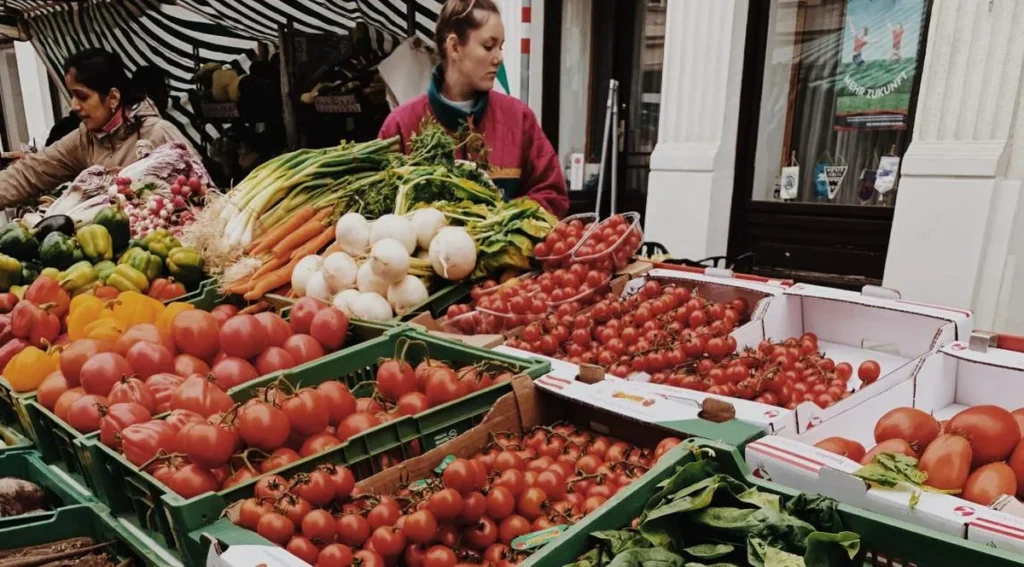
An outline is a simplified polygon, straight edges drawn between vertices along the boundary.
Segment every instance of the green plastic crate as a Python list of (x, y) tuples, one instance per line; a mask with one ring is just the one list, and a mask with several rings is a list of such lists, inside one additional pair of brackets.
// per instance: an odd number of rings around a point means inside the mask
[(92, 475), (87, 466), (87, 460), (84, 449), (75, 444), (76, 440), (81, 439), (83, 435), (42, 405), (34, 397), (26, 402), (26, 409), (35, 437), (36, 448), (44, 460), (49, 463), (57, 463), (64, 466), (70, 473), (80, 476), (89, 486), (93, 487), (91, 480)]
[(192, 303), (203, 297), (206, 289), (213, 287), (215, 287), (217, 280), (214, 278), (210, 278), (200, 282), (194, 291), (188, 292), (181, 296), (168, 300), (163, 303), (168, 304), (176, 302), (185, 302)]
[(10, 527), (0, 527), (0, 549), (6, 549), (43, 544), (76, 537), (89, 537), (99, 542), (114, 542), (109, 551), (121, 561), (131, 559), (133, 565), (160, 566), (178, 566), (183, 565), (175, 555), (160, 546), (124, 522), (112, 517), (103, 505), (87, 505), (83, 504), (65, 508), (46, 518), (36, 517), (34, 522)]
[(0, 455), (12, 452), (32, 449), (33, 445), (32, 440), (21, 434), (16, 427), (11, 427), (0, 425), (0, 440), (4, 443), (5, 447), (0, 447)]
[[(180, 550), (188, 533), (213, 523), (229, 503), (252, 495), (254, 481), (215, 493), (210, 493), (186, 500), (172, 493), (148, 474), (140, 471), (116, 452), (102, 445), (94, 438), (83, 438), (78, 443), (88, 454), (95, 471), (92, 479), (105, 479), (106, 486), (96, 489), (116, 513), (134, 513), (142, 526), (160, 534), (168, 544)], [(322, 463), (340, 463), (349, 466), (360, 479), (381, 471), (381, 457), (385, 455), (393, 459), (402, 460), (433, 448), (460, 434), (479, 422), (499, 397), (511, 391), (510, 383), (501, 383), (415, 416), (403, 417), (369, 430), (326, 452), (303, 459), (274, 473), (286, 476), (311, 469)], [(404, 339), (426, 343), (433, 358), (463, 363), (471, 363), (487, 360), (514, 366), (534, 379), (550, 371), (549, 362), (538, 359), (522, 359), (441, 339), (410, 330), (385, 334), (346, 351), (344, 355), (312, 363), (303, 368), (265, 377), (244, 387), (235, 388), (230, 392), (235, 401), (244, 402), (259, 388), (286, 374), (290, 382), (310, 386), (332, 379), (342, 379), (358, 393), (374, 379), (378, 360), (393, 355), (396, 347)], [(406, 356), (410, 363), (417, 364), (426, 353), (413, 345)]]
[(38, 454), (32, 451), (13, 452), (0, 455), (0, 478), (11, 477), (22, 479), (36, 484), (46, 493), (49, 510), (42, 512), (0, 518), (0, 535), (3, 528), (37, 521), (53, 517), (59, 509), (80, 504), (96, 503), (88, 489), (54, 466), (45, 464)]
[(36, 397), (35, 392), (15, 392), (6, 378), (0, 375), (0, 424), (17, 427), (28, 437), (34, 440), (35, 436), (26, 408), (26, 403)]
[[(603, 506), (570, 528), (556, 540), (542, 548), (522, 563), (522, 567), (561, 567), (572, 563), (596, 543), (588, 535), (596, 531), (627, 528), (632, 520), (640, 515), (657, 485), (674, 474), (677, 467), (694, 461), (694, 448), (709, 449), (714, 452), (713, 458), (719, 465), (718, 472), (734, 477), (765, 492), (791, 497), (797, 495), (798, 491), (753, 477), (737, 449), (721, 443), (700, 439), (692, 439), (682, 443), (665, 456), (650, 472), (619, 492)], [(841, 503), (839, 512), (846, 529), (860, 534), (862, 542), (861, 558), (864, 565), (914, 565), (921, 567), (956, 565), (981, 565), (992, 567), (1024, 564), (1024, 556), (992, 548), (849, 506)]]

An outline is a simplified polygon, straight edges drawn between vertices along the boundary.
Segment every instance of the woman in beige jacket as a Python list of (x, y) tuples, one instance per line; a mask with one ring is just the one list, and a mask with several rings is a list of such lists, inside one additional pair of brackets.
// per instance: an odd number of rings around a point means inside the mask
[(62, 183), (73, 180), (79, 172), (91, 166), (100, 165), (112, 170), (121, 168), (138, 160), (136, 147), (139, 140), (149, 140), (154, 147), (173, 141), (188, 142), (175, 126), (162, 118), (151, 102), (134, 93), (120, 57), (101, 48), (90, 48), (71, 56), (65, 64), (65, 82), (71, 97), (72, 109), (83, 121), (78, 128), (41, 152), (28, 154), (0, 173), (0, 208), (21, 204), (39, 194), (50, 191)]

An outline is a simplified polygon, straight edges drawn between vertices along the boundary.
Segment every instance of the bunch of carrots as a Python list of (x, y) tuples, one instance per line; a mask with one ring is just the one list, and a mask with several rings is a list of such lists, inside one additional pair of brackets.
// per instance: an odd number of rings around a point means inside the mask
[(226, 292), (244, 296), (249, 301), (257, 300), (269, 293), (275, 292), (286, 296), (290, 291), (291, 275), (298, 261), (305, 256), (318, 253), (334, 241), (333, 206), (326, 206), (318, 209), (313, 205), (305, 205), (288, 219), (251, 242), (246, 249), (247, 256), (261, 260), (263, 265), (248, 276), (230, 285)]

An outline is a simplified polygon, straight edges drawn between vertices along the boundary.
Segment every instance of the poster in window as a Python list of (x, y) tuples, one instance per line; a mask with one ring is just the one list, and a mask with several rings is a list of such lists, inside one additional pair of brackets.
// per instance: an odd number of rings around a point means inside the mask
[(924, 0), (847, 0), (842, 45), (842, 54), (836, 81), (836, 114), (834, 126), (836, 130), (901, 130), (908, 128), (911, 93), (918, 68), (917, 54), (924, 23)]

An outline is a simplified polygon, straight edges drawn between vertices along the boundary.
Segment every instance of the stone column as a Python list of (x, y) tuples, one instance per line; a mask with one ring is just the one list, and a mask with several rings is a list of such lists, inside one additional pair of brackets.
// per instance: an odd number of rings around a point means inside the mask
[(912, 141), (904, 157), (883, 283), (900, 291), (907, 299), (975, 309), (976, 328), (989, 328), (993, 324), (1019, 190), (1019, 181), (1006, 178), (1012, 152), (1011, 127), (1017, 122), (1024, 49), (1024, 3), (1006, 0), (934, 0), (932, 10)]
[(667, 3), (666, 28), (658, 142), (652, 154), (646, 215), (646, 240), (660, 242), (676, 257), (700, 258), (726, 252), (732, 197), (737, 126), (748, 4), (744, 1), (671, 0)]

